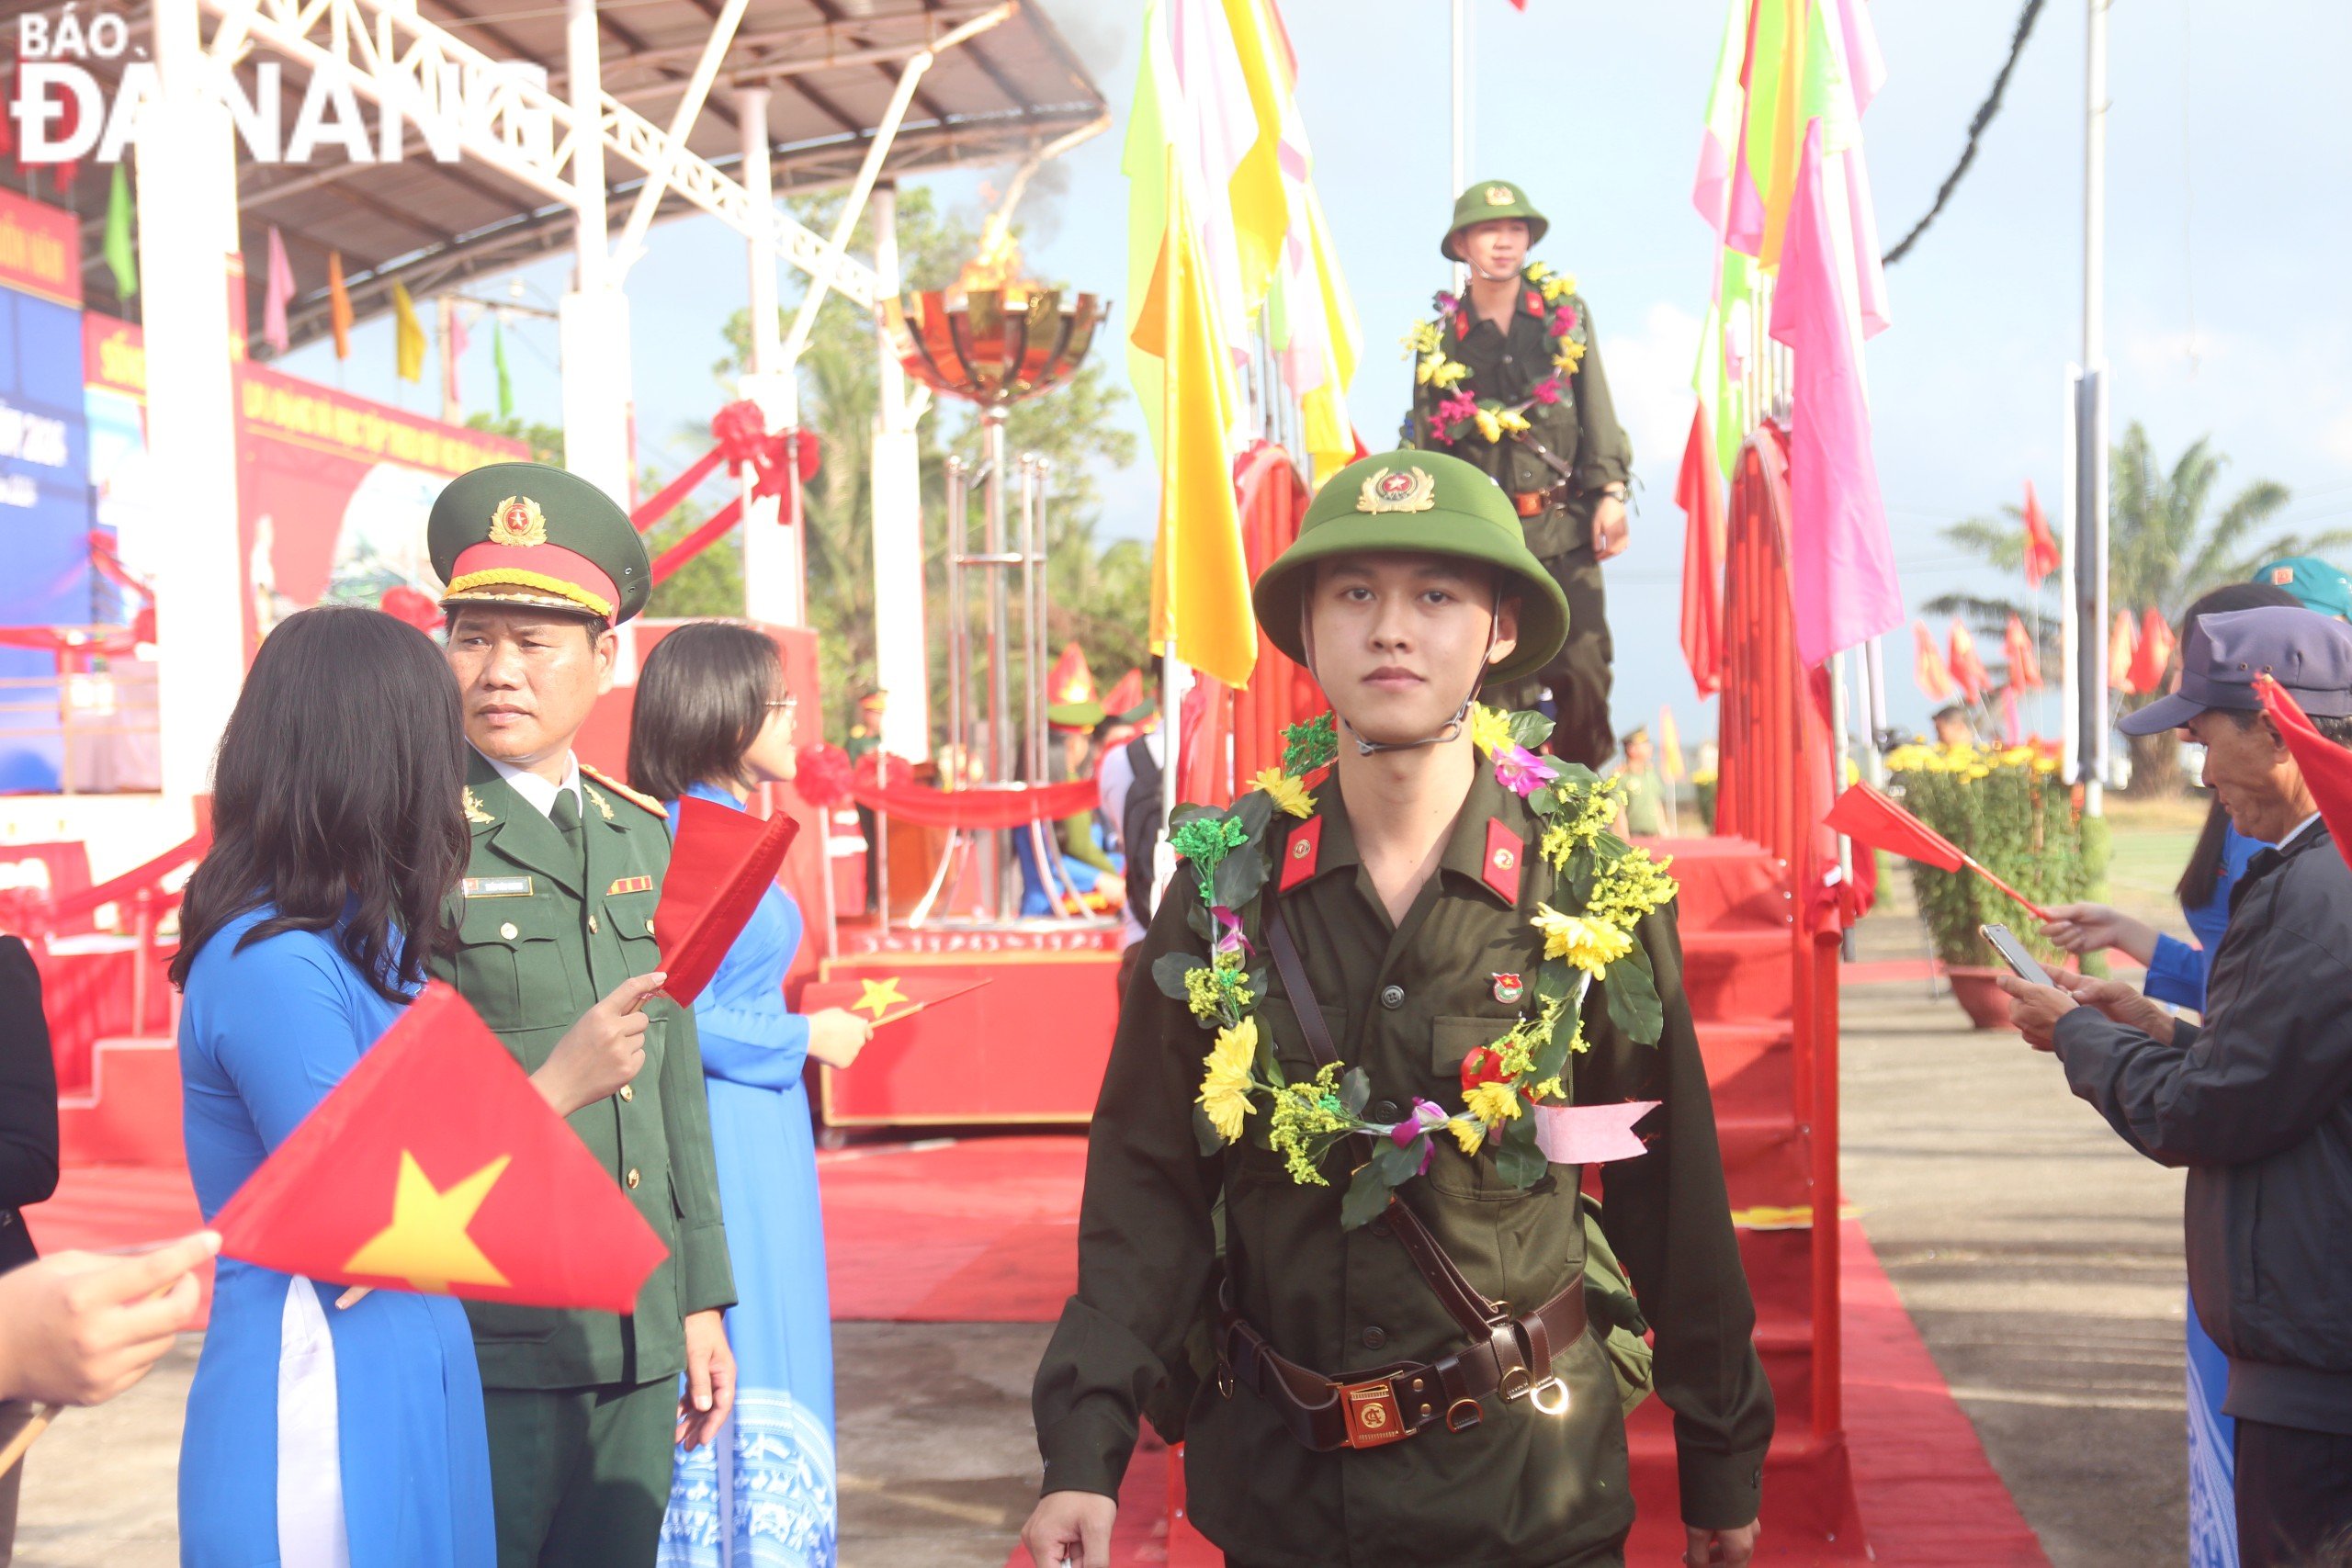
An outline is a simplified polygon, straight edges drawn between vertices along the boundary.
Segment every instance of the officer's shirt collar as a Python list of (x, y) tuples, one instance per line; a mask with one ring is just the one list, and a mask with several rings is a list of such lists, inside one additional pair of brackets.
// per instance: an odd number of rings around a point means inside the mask
[[(1479, 756), (1464, 802), (1449, 830), (1438, 870), (1441, 876), (1451, 874), (1457, 888), (1476, 891), (1499, 906), (1508, 903), (1487, 880), (1488, 823), (1498, 820), (1516, 832), (1524, 832), (1525, 812), (1496, 779), (1491, 764)], [(1340, 790), (1336, 765), (1315, 791), (1317, 815), (1324, 820), (1312, 881), (1342, 868), (1361, 868), (1361, 858)], [(1361, 883), (1367, 898), (1377, 904), (1367, 878)]]
[(484, 760), (522, 799), (551, 819), (554, 806), (559, 795), (566, 791), (573, 793), (576, 807), (584, 814), (584, 800), (581, 795), (581, 773), (576, 755), (567, 754), (565, 777), (560, 784), (551, 783), (535, 773), (520, 768), (481, 752)]

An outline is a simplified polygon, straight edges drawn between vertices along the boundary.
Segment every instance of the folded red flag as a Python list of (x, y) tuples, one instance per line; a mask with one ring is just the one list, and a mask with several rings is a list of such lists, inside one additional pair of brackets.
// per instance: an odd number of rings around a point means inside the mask
[(2319, 734), (2290, 694), (2267, 674), (2256, 676), (2256, 689), (2267, 714), (2292, 754), (2334, 841), (2348, 865), (2352, 865), (2352, 753)]
[(799, 823), (782, 813), (765, 819), (690, 795), (681, 801), (678, 828), (654, 920), (667, 977), (662, 991), (682, 1006), (690, 1006), (707, 983), (769, 886), (775, 884)]
[(225, 1256), (317, 1280), (530, 1305), (628, 1313), (666, 1249), (611, 1176), (532, 1087), (519, 1065), (452, 987), (434, 981), (215, 1216)]
[(897, 1021), (991, 983), (988, 978), (969, 980), (958, 973), (937, 978), (907, 974), (876, 977), (861, 976), (844, 980), (813, 982), (803, 988), (799, 1010), (808, 1012), (837, 1006), (866, 1019), (877, 1028)]
[(1846, 788), (1824, 818), (1824, 824), (1861, 844), (1949, 872), (1966, 869), (1984, 878), (2041, 920), (2048, 920), (2047, 912), (1899, 805), (1868, 784), (1858, 782)]

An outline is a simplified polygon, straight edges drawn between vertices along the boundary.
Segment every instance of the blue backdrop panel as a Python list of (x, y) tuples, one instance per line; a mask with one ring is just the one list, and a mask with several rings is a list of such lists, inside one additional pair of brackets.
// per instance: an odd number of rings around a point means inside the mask
[(94, 583), (87, 540), (92, 520), (80, 311), (13, 290), (0, 289), (0, 555), (11, 569), (0, 577), (0, 626), (84, 625), (94, 619)]

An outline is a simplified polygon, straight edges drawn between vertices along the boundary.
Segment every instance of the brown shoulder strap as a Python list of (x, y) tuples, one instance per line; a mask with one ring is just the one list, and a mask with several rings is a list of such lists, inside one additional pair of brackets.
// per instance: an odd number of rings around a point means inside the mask
[[(1402, 1200), (1393, 1195), (1384, 1218), (1419, 1271), (1455, 1321), (1474, 1337), (1485, 1337), (1499, 1318), (1508, 1318), (1508, 1308), (1490, 1301), (1470, 1284), (1433, 1235)], [(1318, 1068), (1340, 1061), (1328, 1024), (1281, 911), (1278, 898), (1269, 890), (1265, 932), (1283, 988)], [(1351, 1141), (1357, 1164), (1370, 1157), (1370, 1136), (1361, 1134)]]

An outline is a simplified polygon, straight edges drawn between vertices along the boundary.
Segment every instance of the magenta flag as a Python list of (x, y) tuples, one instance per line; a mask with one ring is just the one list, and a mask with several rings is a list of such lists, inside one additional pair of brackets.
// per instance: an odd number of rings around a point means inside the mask
[(291, 344), (286, 309), (297, 290), (279, 230), (273, 224), (268, 231), (264, 322), (264, 338), (275, 354), (285, 354)]
[(1824, 182), (1823, 124), (1817, 118), (1807, 129), (1771, 310), (1770, 335), (1794, 351), (1791, 423), (1791, 572), (1799, 655), (1807, 667), (1902, 625), (1905, 615), (1871, 447), (1871, 420), (1860, 376), (1859, 343), (1843, 288)]

